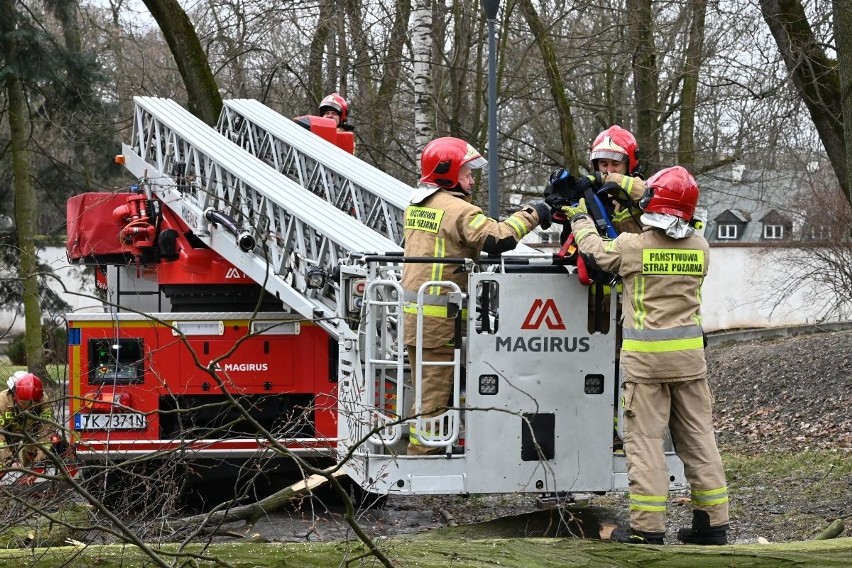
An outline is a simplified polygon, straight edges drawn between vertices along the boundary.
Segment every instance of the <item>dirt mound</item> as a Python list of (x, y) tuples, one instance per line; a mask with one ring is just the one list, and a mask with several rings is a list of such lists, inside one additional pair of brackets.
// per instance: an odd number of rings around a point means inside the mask
[(723, 449), (750, 453), (796, 449), (852, 449), (852, 331), (840, 331), (773, 340), (719, 345), (707, 348), (708, 376), (716, 399), (715, 420), (719, 443)]

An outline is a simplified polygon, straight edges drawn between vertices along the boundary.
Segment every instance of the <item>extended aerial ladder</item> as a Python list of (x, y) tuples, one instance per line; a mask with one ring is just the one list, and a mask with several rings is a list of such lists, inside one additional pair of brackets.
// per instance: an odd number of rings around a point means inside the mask
[[(402, 244), (404, 212), (409, 200), (412, 187), (370, 165), (351, 154), (316, 136), (305, 136), (302, 127), (254, 99), (234, 99), (225, 101), (217, 126), (219, 132), (297, 183), (342, 210), (348, 212), (368, 227), (398, 244)], [(530, 256), (543, 254), (523, 244), (519, 244), (517, 248), (509, 254)]]
[[(291, 180), (216, 132), (172, 100), (150, 97), (135, 97), (132, 142), (122, 146), (125, 165), (141, 182), (144, 189), (153, 193), (180, 217), (204, 243), (305, 318), (314, 320), (331, 334), (338, 335), (333, 321), (336, 309), (337, 283), (330, 272), (352, 253), (401, 253), (401, 246), (376, 231), (366, 230), (360, 221), (321, 198), (308, 192)], [(309, 132), (301, 129), (302, 136), (313, 137)], [(223, 217), (231, 222), (216, 222)]]
[(396, 243), (401, 243), (403, 236), (403, 214), (409, 198), (411, 187), (317, 136), (307, 136), (303, 128), (255, 99), (225, 100), (217, 126), (220, 133), (292, 180), (341, 210), (349, 213), (367, 227)]

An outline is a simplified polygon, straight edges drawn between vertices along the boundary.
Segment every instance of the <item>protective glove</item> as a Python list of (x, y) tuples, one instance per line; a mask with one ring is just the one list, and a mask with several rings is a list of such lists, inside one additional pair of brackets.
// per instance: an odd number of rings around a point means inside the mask
[(545, 190), (545, 201), (551, 208), (554, 212), (558, 211), (561, 207), (575, 202), (584, 195), (585, 191), (594, 185), (592, 181), (588, 176), (572, 177), (566, 173), (563, 175), (556, 175), (560, 172), (565, 172), (565, 170), (561, 170), (555, 174), (551, 175), (551, 181)]
[(623, 207), (629, 206), (629, 197), (626, 191), (617, 183), (609, 181), (604, 183), (599, 192), (604, 193)]
[(551, 226), (552, 222), (551, 207), (544, 202), (534, 202), (529, 205), (538, 213), (539, 225), (542, 229), (547, 229)]
[(593, 181), (587, 176), (580, 176), (582, 177), (573, 178), (574, 180), (572, 188), (573, 193), (579, 197), (583, 195), (585, 191), (593, 186)]
[(550, 175), (549, 179), (544, 192), (544, 201), (553, 209), (557, 209), (567, 202), (568, 193), (570, 189), (569, 184), (571, 178), (569, 171), (561, 168)]
[(582, 215), (587, 215), (587, 211), (586, 204), (584, 199), (580, 199), (576, 205), (569, 205), (561, 207), (561, 210), (569, 221), (573, 220), (576, 217)]
[(553, 191), (552, 186), (547, 186), (544, 197), (544, 201), (551, 209), (555, 209), (557, 210), (564, 204), (568, 201), (567, 197), (559, 193)]

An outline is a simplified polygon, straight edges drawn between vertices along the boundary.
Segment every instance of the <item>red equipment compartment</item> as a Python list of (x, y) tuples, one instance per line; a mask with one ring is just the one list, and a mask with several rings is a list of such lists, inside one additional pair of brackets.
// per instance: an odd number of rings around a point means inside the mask
[[(178, 447), (188, 441), (185, 432), (180, 436), (172, 402), (180, 399), (181, 412), (194, 412), (187, 404), (204, 405), (224, 397), (213, 376), (196, 366), (186, 342), (194, 349), (202, 366), (226, 352), (249, 332), (249, 314), (184, 314), (152, 314), (156, 319), (180, 325), (186, 334), (185, 341), (168, 327), (138, 314), (117, 314), (90, 313), (69, 319), (69, 425), (78, 449), (87, 460), (109, 455), (117, 457)], [(319, 327), (282, 314), (265, 313), (255, 320), (265, 328), (279, 329), (279, 333), (270, 330), (245, 339), (230, 357), (221, 361), (218, 375), (233, 396), (251, 401), (251, 409), (270, 397), (294, 416), (304, 415), (295, 426), (291, 447), (299, 451), (332, 451), (337, 431), (335, 406), (336, 384), (330, 362), (331, 343), (327, 334)], [(204, 442), (192, 443), (200, 458), (207, 452), (253, 452), (264, 443), (251, 433), (219, 431), (215, 440), (198, 428), (198, 421), (187, 432), (194, 433)], [(121, 371), (106, 375), (93, 349), (108, 347), (123, 341), (139, 346), (142, 381), (135, 372), (133, 362), (121, 361), (113, 366)], [(81, 414), (144, 414), (148, 423), (144, 429), (132, 426), (133, 421), (117, 418), (107, 430), (105, 416), (98, 420), (74, 418)], [(267, 423), (257, 420), (268, 429), (282, 417), (278, 414), (271, 416), (267, 408)], [(222, 335), (206, 334), (221, 324)], [(78, 429), (75, 420), (87, 426)], [(311, 409), (306, 415), (302, 408)]]
[[(315, 368), (315, 362), (327, 357), (327, 347), (328, 337), (323, 330), (315, 326), (302, 324), (298, 335), (262, 335), (249, 338), (242, 342), (228, 358), (218, 361), (219, 376), (223, 383), (237, 392), (279, 392), (283, 389), (293, 392), (312, 393), (315, 386), (313, 376), (324, 376), (321, 369)], [(186, 341), (204, 365), (228, 352), (248, 332), (246, 327), (227, 324), (222, 338), (188, 337)], [(205, 384), (216, 386), (210, 374), (196, 365), (190, 349), (182, 346), (180, 353), (181, 385), (195, 391)]]
[(81, 263), (112, 264), (125, 264), (133, 258), (133, 247), (123, 244), (118, 236), (123, 224), (118, 223), (113, 216), (113, 211), (127, 203), (128, 199), (137, 194), (130, 193), (114, 193), (88, 192), (71, 197), (67, 203), (66, 216), (68, 237), (66, 247), (67, 256), (70, 262)]
[(342, 130), (338, 128), (335, 120), (327, 118), (311, 115), (294, 117), (293, 121), (329, 142), (339, 147), (349, 153), (354, 154), (354, 134), (352, 131)]

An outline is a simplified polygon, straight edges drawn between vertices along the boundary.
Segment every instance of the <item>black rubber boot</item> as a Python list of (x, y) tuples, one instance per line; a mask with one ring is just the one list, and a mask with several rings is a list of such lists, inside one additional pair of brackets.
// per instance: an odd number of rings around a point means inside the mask
[(612, 532), (610, 536), (610, 541), (629, 544), (641, 544), (664, 545), (664, 532), (650, 532), (640, 531), (629, 528), (617, 527)]
[(705, 511), (693, 510), (693, 518), (692, 527), (679, 529), (677, 535), (678, 540), (686, 544), (703, 545), (727, 545), (727, 524), (715, 527), (709, 526), (709, 514)]

